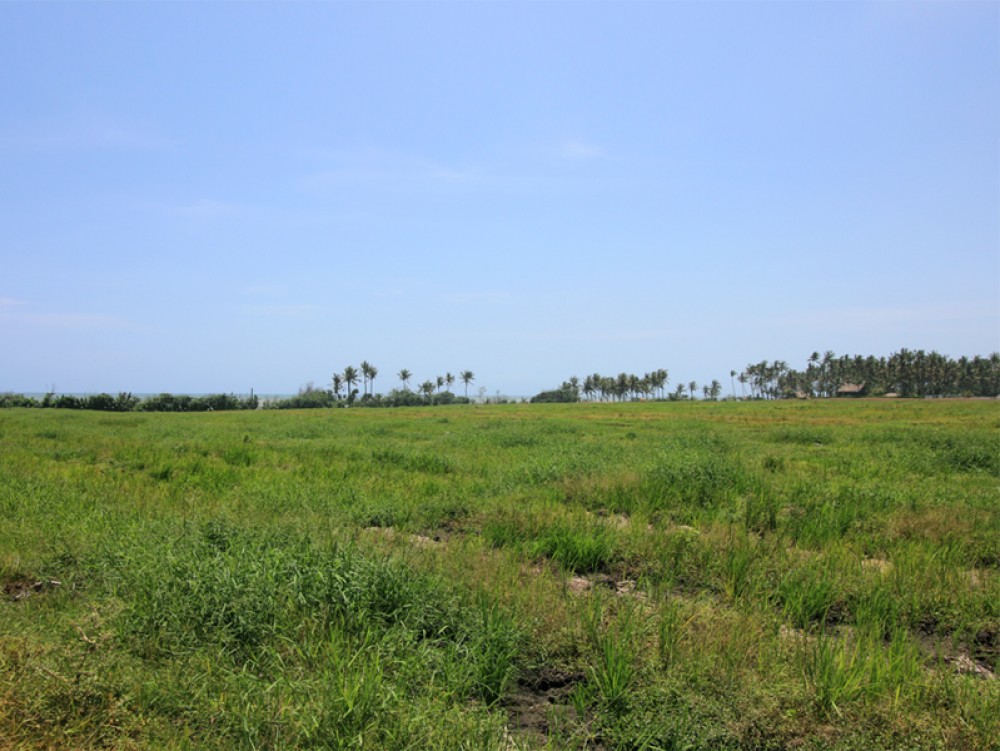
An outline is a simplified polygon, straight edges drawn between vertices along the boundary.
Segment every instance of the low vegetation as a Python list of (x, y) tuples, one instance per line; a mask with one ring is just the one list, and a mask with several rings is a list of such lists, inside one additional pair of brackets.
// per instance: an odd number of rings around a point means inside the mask
[(995, 402), (980, 400), (824, 400), (443, 406), (381, 410), (240, 411), (188, 414), (11, 408), (0, 414), (0, 748), (757, 749), (997, 749), (1000, 726), (1000, 423)]

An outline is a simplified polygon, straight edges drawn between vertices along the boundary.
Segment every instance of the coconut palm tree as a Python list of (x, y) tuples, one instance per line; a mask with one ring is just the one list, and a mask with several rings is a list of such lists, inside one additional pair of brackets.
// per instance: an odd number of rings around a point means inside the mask
[(459, 376), (465, 386), (465, 397), (468, 398), (468, 385), (475, 380), (474, 374), (470, 369), (465, 371), (461, 372)]
[(403, 386), (403, 390), (406, 391), (408, 390), (408, 381), (412, 378), (412, 374), (409, 370), (404, 368), (398, 372), (397, 376), (401, 381)]
[(367, 361), (363, 361), (360, 366), (363, 384), (363, 392), (366, 396), (368, 392), (368, 383), (371, 377), (371, 372), (372, 366)]
[(423, 394), (426, 400), (429, 402), (433, 396), (435, 385), (433, 381), (427, 380), (420, 385), (420, 390)]
[(595, 392), (598, 400), (603, 402), (605, 397), (604, 384), (604, 379), (600, 374), (595, 372), (590, 377), (592, 381), (593, 392)]
[(721, 393), (722, 389), (721, 383), (714, 378), (708, 390), (708, 394), (711, 399), (716, 400), (718, 399)]
[(353, 386), (357, 384), (359, 372), (351, 365), (345, 367), (343, 375), (343, 380), (347, 387), (347, 395), (349, 403), (352, 399), (352, 392)]
[(689, 395), (692, 400), (696, 400), (697, 384), (695, 381), (691, 381), (688, 385)]
[(659, 398), (663, 399), (664, 393), (664, 388), (668, 381), (668, 371), (665, 369), (658, 369), (651, 375), (651, 384), (653, 388), (659, 392)]
[(624, 401), (627, 394), (628, 394), (630, 383), (630, 379), (629, 374), (622, 372), (616, 377), (615, 384), (616, 394), (619, 398), (619, 401)]
[(445, 383), (448, 391), (451, 391), (452, 386), (456, 380), (454, 375), (449, 372), (447, 372), (445, 376)]
[(343, 385), (343, 379), (340, 373), (333, 373), (331, 385), (335, 396), (339, 401), (340, 395), (340, 391)]

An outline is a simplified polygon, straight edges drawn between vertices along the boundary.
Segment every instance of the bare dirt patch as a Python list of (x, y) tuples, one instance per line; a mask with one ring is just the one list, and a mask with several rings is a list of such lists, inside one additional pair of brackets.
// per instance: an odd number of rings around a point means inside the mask
[(505, 702), (509, 718), (508, 726), (516, 748), (527, 748), (544, 747), (548, 738), (551, 712), (571, 711), (568, 701), (569, 695), (577, 684), (585, 679), (584, 672), (571, 672), (544, 668), (535, 673), (522, 677), (517, 688)]
[(988, 680), (995, 680), (996, 676), (990, 669), (972, 659), (972, 658), (965, 654), (961, 654), (951, 657), (945, 657), (944, 661), (950, 664), (956, 673), (961, 674), (973, 675)]
[(880, 573), (880, 574), (885, 575), (891, 572), (893, 567), (891, 562), (887, 560), (879, 558), (866, 558), (861, 561), (862, 568)]
[(972, 655), (976, 660), (989, 666), (994, 673), (1000, 663), (1000, 628), (995, 627), (984, 628), (977, 632), (972, 641), (971, 649)]
[(54, 588), (61, 586), (61, 582), (54, 580), (37, 580), (31, 577), (15, 579), (4, 583), (3, 588), (4, 596), (11, 600), (15, 601), (22, 600), (37, 594), (52, 590)]

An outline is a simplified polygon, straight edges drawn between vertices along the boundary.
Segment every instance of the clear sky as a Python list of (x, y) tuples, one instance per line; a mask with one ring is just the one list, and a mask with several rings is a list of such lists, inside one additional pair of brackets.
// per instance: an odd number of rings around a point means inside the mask
[(669, 369), (671, 383), (719, 379), (729, 392), (729, 371), (766, 358), (802, 367), (811, 351), (885, 355), (904, 347), (967, 356), (1000, 350), (1000, 4), (993, 2), (793, 2), (4, 3), (0, 3), (0, 391), (229, 392), (287, 393), (365, 359), (380, 368), (376, 391), (398, 387), (397, 370), (413, 370), (415, 381), (470, 368), (489, 393), (532, 394), (572, 376)]

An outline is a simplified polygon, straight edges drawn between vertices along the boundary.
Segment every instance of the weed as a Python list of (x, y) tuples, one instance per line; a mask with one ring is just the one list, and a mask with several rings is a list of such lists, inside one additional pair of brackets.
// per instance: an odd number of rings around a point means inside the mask
[(589, 668), (588, 675), (606, 709), (613, 715), (622, 715), (625, 711), (635, 675), (636, 648), (639, 635), (637, 616), (633, 608), (627, 607), (620, 610), (615, 619), (605, 626), (603, 622), (604, 610), (599, 599), (595, 599), (587, 619), (586, 628), (591, 642), (596, 651), (596, 659)]

